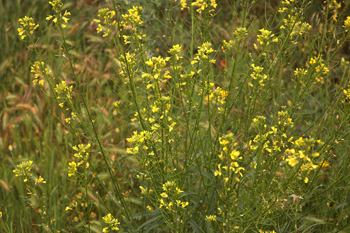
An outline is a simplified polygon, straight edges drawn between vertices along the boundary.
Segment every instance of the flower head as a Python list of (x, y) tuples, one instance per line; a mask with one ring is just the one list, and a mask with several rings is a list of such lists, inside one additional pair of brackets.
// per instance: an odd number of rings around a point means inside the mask
[(350, 16), (348, 16), (344, 23), (344, 26), (343, 26), (346, 30), (347, 32), (350, 28)]
[(21, 25), (22, 26), (18, 28), (18, 33), (22, 40), (28, 35), (30, 35), (34, 33), (34, 30), (38, 28), (39, 26), (39, 24), (35, 24), (33, 18), (25, 16), (24, 18), (20, 18), (19, 21)]
[(32, 165), (33, 161), (27, 161), (25, 162), (20, 163), (22, 164), (17, 165), (17, 169), (13, 170), (13, 171), (16, 175), (16, 177), (23, 176), (25, 177), (24, 182), (26, 182), (28, 181), (28, 177), (32, 175), (30, 172), (31, 170), (31, 163)]

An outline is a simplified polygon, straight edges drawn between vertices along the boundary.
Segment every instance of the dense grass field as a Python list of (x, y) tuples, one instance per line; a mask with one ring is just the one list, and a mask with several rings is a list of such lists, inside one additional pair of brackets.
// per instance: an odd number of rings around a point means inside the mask
[(51, 0), (1, 0), (0, 8), (0, 232), (197, 232), (252, 232), (263, 233), (350, 232), (350, 62), (350, 2), (335, 0), (246, 0), (151, 0)]

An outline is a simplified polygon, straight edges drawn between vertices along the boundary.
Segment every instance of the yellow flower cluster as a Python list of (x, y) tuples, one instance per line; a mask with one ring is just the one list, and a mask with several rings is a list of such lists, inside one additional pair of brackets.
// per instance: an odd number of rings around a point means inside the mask
[(236, 43), (235, 41), (231, 40), (230, 39), (228, 43), (226, 40), (223, 40), (223, 44), (221, 48), (223, 51), (224, 52), (226, 52), (226, 50), (230, 51)]
[(127, 26), (130, 24), (132, 26), (133, 30), (136, 30), (136, 27), (134, 27), (138, 24), (139, 25), (143, 24), (143, 22), (141, 19), (140, 12), (142, 9), (142, 7), (140, 6), (133, 6), (133, 9), (129, 9), (128, 11), (128, 14), (122, 14), (122, 18), (125, 20), (121, 22), (121, 25), (126, 27)]
[(269, 45), (270, 42), (268, 41), (272, 40), (272, 42), (278, 42), (278, 38), (274, 38), (274, 34), (271, 34), (271, 31), (265, 30), (266, 29), (262, 29), (258, 31), (262, 32), (261, 33), (261, 35), (257, 35), (257, 40), (260, 44), (261, 45)]
[(136, 53), (130, 53), (128, 52), (124, 55), (126, 56), (122, 55), (119, 57), (121, 69), (120, 70), (119, 75), (124, 78), (126, 84), (127, 83), (130, 81), (129, 77), (130, 77), (139, 70), (134, 68), (134, 67), (136, 63), (135, 54)]
[(288, 112), (283, 111), (279, 111), (278, 114), (278, 127), (281, 129), (286, 129), (288, 127), (293, 127), (294, 125), (291, 118), (289, 116)]
[(31, 67), (31, 73), (35, 74), (34, 75), (34, 79), (33, 82), (35, 86), (38, 82), (39, 84), (39, 85), (43, 86), (45, 81), (44, 77), (51, 74), (51, 69), (50, 71), (47, 67), (46, 69), (45, 66), (44, 62), (42, 62), (36, 61)]
[(198, 0), (194, 2), (190, 5), (197, 7), (199, 9), (195, 10), (200, 14), (209, 7), (210, 7), (210, 6), (214, 8), (209, 11), (210, 12), (214, 11), (214, 10), (217, 6), (216, 0), (204, 1), (206, 0)]
[(297, 21), (296, 23), (297, 17), (298, 16), (295, 16), (288, 14), (287, 19), (285, 19), (283, 20), (284, 24), (280, 27), (281, 31), (283, 29), (293, 30), (292, 31), (290, 34), (290, 38), (291, 40), (296, 36), (300, 35), (301, 36), (309, 32), (312, 27), (311, 26), (311, 25), (305, 22)]
[(283, 0), (285, 1), (281, 1), (281, 6), (283, 6), (279, 8), (278, 12), (281, 13), (282, 13), (288, 10), (288, 7), (291, 7), (291, 3), (295, 1), (293, 0)]
[(345, 95), (344, 97), (343, 95), (342, 102), (343, 103), (349, 102), (350, 98), (350, 89), (344, 89), (343, 92)]
[(137, 131), (133, 131), (134, 134), (131, 138), (127, 138), (127, 141), (135, 144), (134, 147), (130, 148), (127, 148), (127, 153), (130, 154), (136, 154), (139, 152), (141, 145), (142, 147), (142, 149), (147, 150), (148, 148), (145, 143), (151, 139), (152, 137), (152, 133), (147, 131), (142, 131), (139, 135)]
[(262, 74), (262, 72), (264, 68), (259, 66), (255, 66), (254, 64), (251, 65), (252, 69), (252, 73), (249, 75), (255, 80), (257, 80), (262, 87), (265, 86), (264, 81), (265, 80), (267, 79), (267, 75), (266, 74)]
[(34, 161), (28, 161), (24, 162), (20, 163), (22, 164), (17, 165), (17, 169), (13, 170), (13, 171), (16, 175), (14, 176), (18, 177), (23, 176), (24, 178), (24, 182), (27, 182), (29, 177), (33, 176), (32, 175), (30, 172), (31, 170), (31, 166), (33, 162)]
[(69, 177), (74, 176), (77, 171), (77, 168), (81, 165), (85, 163), (85, 167), (86, 169), (89, 168), (89, 164), (90, 165), (88, 161), (89, 157), (89, 153), (87, 151), (90, 147), (92, 145), (88, 144), (86, 145), (82, 144), (77, 145), (79, 146), (73, 146), (73, 150), (77, 151), (78, 152), (74, 154), (74, 158), (75, 157), (79, 160), (81, 160), (77, 163), (74, 161), (73, 160), (70, 164), (69, 162), (69, 168), (68, 175)]
[[(307, 70), (305, 69), (300, 68), (296, 68), (294, 72), (294, 76), (298, 77), (299, 78), (300, 78), (307, 74)], [(300, 82), (302, 82), (301, 79)]]
[[(52, 15), (50, 15), (45, 19), (48, 21), (52, 20), (55, 24), (58, 24), (63, 27), (61, 28), (66, 28), (67, 25), (66, 25), (70, 19), (66, 16), (70, 16), (72, 14), (66, 10), (62, 17), (61, 13), (61, 9), (63, 5), (64, 4), (60, 1), (62, 0), (55, 0), (51, 2), (51, 0), (49, 3), (52, 7), (56, 14), (56, 16)], [(60, 22), (61, 18), (64, 22), (65, 23)]]
[(316, 81), (323, 84), (324, 82), (324, 80), (322, 76), (320, 74), (325, 75), (329, 73), (329, 71), (328, 66), (327, 68), (323, 59), (322, 60), (322, 55), (318, 55), (317, 57), (312, 57), (309, 62), (309, 64), (306, 64), (306, 67), (310, 67), (308, 66), (310, 65), (314, 67), (315, 67), (315, 71), (317, 75), (316, 77)]
[[(273, 230), (274, 231), (269, 231), (261, 230), (260, 228), (259, 233), (277, 233)], [(291, 1), (292, 1), (293, 0), (291, 0)]]
[(342, 8), (341, 7), (341, 3), (339, 3), (335, 0), (331, 1), (330, 1), (328, 5), (329, 11), (332, 11), (332, 14), (331, 19), (335, 21), (337, 20), (338, 14), (338, 9)]
[(216, 215), (208, 215), (210, 216), (206, 216), (205, 220), (206, 218), (206, 221), (210, 222), (215, 221), (216, 221)]
[(243, 27), (240, 27), (236, 29), (234, 33), (235, 36), (238, 41), (243, 40), (245, 39), (248, 34), (248, 33), (247, 29)]
[[(287, 143), (290, 143), (293, 138), (291, 137), (288, 141), (284, 141), (287, 139), (286, 131), (288, 127), (293, 127), (293, 123), (291, 118), (289, 117), (288, 112), (280, 111), (278, 114), (278, 122), (276, 126), (271, 126), (270, 131), (267, 131), (267, 127), (265, 123), (267, 119), (263, 116), (258, 116), (253, 119), (252, 128), (258, 128), (259, 130), (258, 134), (254, 138), (254, 139), (249, 141), (249, 148), (254, 151), (260, 147), (262, 153), (267, 152), (268, 154), (274, 151), (281, 151), (281, 148), (285, 147)], [(268, 140), (269, 135), (273, 135), (273, 140)], [(270, 148), (270, 142), (272, 141), (273, 149)]]
[(166, 62), (170, 60), (170, 57), (163, 58), (159, 56), (160, 57), (153, 57), (149, 59), (149, 60), (145, 62), (145, 64), (152, 68), (152, 73), (156, 74), (153, 76), (148, 76), (148, 77), (156, 79), (158, 79), (160, 73), (162, 68), (166, 66)]
[(297, 148), (287, 149), (286, 149), (284, 153), (286, 157), (285, 161), (292, 167), (293, 167), (299, 164), (302, 164), (300, 168), (299, 172), (297, 176), (300, 180), (303, 179), (306, 184), (309, 180), (307, 176), (310, 172), (316, 169), (320, 166), (321, 166), (322, 162), (321, 161), (320, 165), (314, 163), (312, 159), (310, 158), (315, 158), (319, 157), (320, 154), (316, 152), (312, 152), (313, 149), (316, 143), (319, 145), (323, 145), (323, 142), (320, 140), (316, 140), (312, 138), (306, 138), (300, 137), (299, 139), (295, 140), (294, 144)]
[(111, 231), (109, 230), (113, 230), (118, 231), (119, 229), (118, 225), (120, 225), (120, 222), (109, 213), (109, 214), (103, 217), (103, 221), (110, 226), (103, 228), (103, 232), (106, 233)]
[(61, 83), (57, 84), (55, 88), (54, 89), (58, 95), (58, 99), (62, 99), (63, 97), (63, 102), (60, 103), (59, 106), (62, 107), (66, 101), (70, 101), (72, 98), (72, 86), (68, 87), (66, 83), (66, 81), (62, 81)]
[(286, 29), (291, 30), (290, 37), (291, 40), (296, 36), (300, 35), (301, 36), (307, 33), (308, 33), (311, 28), (311, 25), (305, 22), (302, 22), (302, 18), (298, 16), (300, 13), (295, 11), (296, 8), (294, 0), (293, 1), (289, 0), (290, 1), (282, 1), (282, 7), (277, 11), (280, 13), (285, 13), (286, 18), (284, 19), (283, 20), (283, 24), (284, 25), (280, 26), (281, 31), (282, 29)]
[[(303, 179), (306, 184), (308, 181), (308, 174), (320, 166), (325, 166), (320, 162), (316, 161), (320, 154), (314, 150), (317, 145), (321, 146), (324, 144), (321, 140), (317, 140), (307, 137), (301, 137), (293, 141), (293, 137), (288, 138), (286, 133), (288, 128), (293, 126), (292, 120), (289, 116), (288, 112), (280, 111), (278, 114), (278, 120), (276, 125), (271, 127), (269, 132), (266, 128), (265, 122), (266, 118), (264, 117), (258, 117), (253, 120), (253, 124), (258, 125), (260, 129), (266, 129), (266, 132), (260, 131), (255, 138), (249, 142), (249, 149), (253, 151), (259, 149), (262, 154), (266, 153), (271, 156), (274, 153), (279, 153), (283, 150), (284, 156), (279, 159), (283, 159), (282, 164), (287, 164), (292, 168), (299, 164), (300, 166), (297, 175), (298, 179), (302, 180)], [(256, 167), (257, 164), (254, 162), (252, 167)], [(287, 167), (281, 168), (282, 170), (287, 168)]]
[(170, 211), (176, 212), (180, 209), (183, 209), (189, 205), (189, 204), (190, 203), (179, 200), (180, 196), (180, 194), (184, 192), (176, 186), (176, 183), (172, 181), (169, 181), (164, 184), (162, 188), (164, 192), (160, 193), (161, 198), (157, 200), (160, 202), (159, 209), (164, 208)]
[(104, 25), (101, 25), (101, 20), (99, 19), (95, 19), (94, 22), (98, 23), (97, 32), (97, 33), (104, 32), (103, 37), (104, 37), (108, 36), (111, 32), (111, 30), (107, 27), (109, 26), (113, 26), (114, 28), (117, 24), (118, 23), (114, 20), (111, 19), (115, 16), (115, 12), (106, 8), (101, 8), (103, 9), (99, 9), (98, 16), (98, 17), (102, 19), (102, 24)]
[(217, 106), (217, 109), (219, 110), (219, 114), (220, 113), (224, 112), (224, 108), (222, 107), (226, 102), (226, 98), (228, 95), (228, 91), (225, 90), (220, 87), (218, 87), (214, 88), (214, 83), (208, 83), (206, 80), (204, 83), (204, 88), (200, 89), (199, 94), (200, 96), (203, 91), (203, 89), (206, 90), (205, 99), (206, 101), (210, 101)]
[(183, 10), (187, 8), (188, 9), (189, 9), (188, 4), (187, 6), (186, 0), (182, 0), (180, 1), (181, 9), (182, 10)]
[(182, 58), (182, 56), (181, 58), (178, 54), (180, 53), (182, 47), (181, 46), (177, 44), (178, 45), (174, 45), (168, 52), (172, 55), (175, 56), (175, 59), (178, 60)]
[[(170, 59), (170, 57), (163, 58), (159, 56), (160, 57), (153, 57), (144, 63), (151, 68), (151, 72), (150, 73), (144, 72), (141, 77), (146, 79), (145, 81), (147, 86), (145, 87), (148, 89), (152, 88), (153, 92), (156, 94), (160, 94), (161, 90), (160, 83), (165, 83), (168, 81), (167, 80), (171, 79), (170, 72), (167, 70), (164, 71), (163, 75), (161, 74), (162, 70)], [(176, 50), (174, 50), (178, 48), (173, 48), (172, 52), (174, 52), (174, 56), (178, 57)], [(151, 95), (149, 98), (153, 97)]]
[(211, 48), (211, 43), (209, 42), (205, 42), (200, 46), (198, 48), (198, 54), (196, 58), (195, 59), (197, 60), (206, 59), (210, 58), (207, 56), (213, 52), (215, 51)]
[(344, 26), (343, 27), (345, 28), (346, 32), (350, 29), (350, 16), (348, 16), (344, 23)]
[(39, 24), (35, 24), (33, 18), (25, 16), (24, 18), (20, 18), (19, 21), (21, 25), (22, 26), (17, 29), (18, 31), (18, 33), (22, 40), (28, 35), (30, 35), (34, 33), (34, 29), (35, 31), (39, 26)]
[(220, 177), (224, 180), (224, 184), (231, 183), (232, 183), (232, 178), (233, 178), (235, 182), (239, 182), (240, 180), (236, 174), (243, 176), (241, 172), (245, 170), (245, 168), (241, 167), (240, 166), (238, 162), (242, 159), (242, 158), (239, 151), (234, 148), (238, 145), (235, 141), (234, 134), (230, 133), (219, 138), (220, 146), (221, 144), (222, 148), (221, 152), (218, 156), (221, 162), (217, 164), (217, 168), (214, 172), (214, 176), (216, 176)]

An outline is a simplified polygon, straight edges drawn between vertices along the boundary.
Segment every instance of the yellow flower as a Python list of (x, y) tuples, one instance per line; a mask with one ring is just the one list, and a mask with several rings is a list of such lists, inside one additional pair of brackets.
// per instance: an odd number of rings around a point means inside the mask
[(348, 16), (344, 23), (344, 26), (343, 26), (346, 30), (347, 32), (350, 28), (350, 16)]
[(40, 178), (35, 180), (35, 184), (42, 183), (46, 183), (46, 181), (40, 176), (38, 177)]
[(109, 213), (109, 214), (103, 217), (103, 221), (107, 224), (110, 225), (102, 230), (104, 231), (102, 232), (109, 232), (109, 228), (111, 228), (113, 230), (119, 230), (118, 225), (121, 223), (116, 219)]
[(21, 164), (17, 165), (17, 169), (13, 170), (13, 171), (16, 175), (16, 177), (23, 176), (25, 177), (24, 182), (26, 182), (28, 181), (28, 177), (32, 175), (30, 172), (31, 170), (31, 166), (33, 162), (34, 161), (28, 161), (26, 162), (22, 162)]
[(290, 166), (294, 167), (297, 163), (298, 165), (298, 160), (294, 157), (290, 157), (292, 158), (287, 158), (286, 160)]
[(63, 5), (64, 4), (60, 1), (62, 0), (55, 0), (53, 1), (49, 1), (49, 3), (52, 7), (53, 9), (56, 13), (59, 13)]
[(69, 168), (68, 175), (69, 177), (74, 176), (77, 171), (77, 165), (74, 161), (70, 163), (69, 164)]
[(232, 160), (236, 160), (240, 154), (240, 152), (235, 150), (233, 150), (230, 155), (230, 156)]
[(49, 15), (50, 16), (46, 17), (46, 20), (49, 21), (55, 16)]
[(66, 24), (67, 23), (68, 23), (69, 18), (63, 17), (62, 18)]
[(206, 216), (206, 220), (210, 222), (212, 221), (216, 221), (216, 215), (208, 215), (210, 216)]
[(180, 1), (181, 9), (182, 10), (186, 8), (189, 8), (186, 2), (186, 0), (182, 0)]
[(34, 33), (34, 29), (35, 31), (39, 26), (39, 24), (35, 24), (33, 18), (25, 16), (24, 18), (20, 18), (19, 21), (19, 22), (21, 25), (22, 26), (17, 29), (18, 31), (18, 35), (21, 36), (22, 41), (27, 35), (30, 35)]
[(152, 60), (148, 60), (150, 61), (146, 61), (145, 64), (151, 67), (153, 67), (153, 63)]

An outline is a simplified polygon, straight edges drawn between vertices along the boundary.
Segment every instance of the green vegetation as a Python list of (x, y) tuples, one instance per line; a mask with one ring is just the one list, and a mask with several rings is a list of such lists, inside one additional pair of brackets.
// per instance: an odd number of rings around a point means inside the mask
[(0, 75), (2, 79), (0, 87), (0, 232), (271, 232), (348, 232), (350, 228), (350, 150), (349, 146), (350, 122), (350, 74), (349, 69), (350, 3), (333, 0), (319, 1), (297, 0), (262, 1), (210, 0), (155, 0), (151, 1), (129, 0), (98, 0), (8, 1), (0, 1)]

